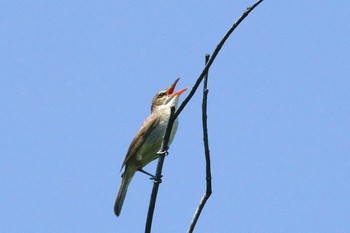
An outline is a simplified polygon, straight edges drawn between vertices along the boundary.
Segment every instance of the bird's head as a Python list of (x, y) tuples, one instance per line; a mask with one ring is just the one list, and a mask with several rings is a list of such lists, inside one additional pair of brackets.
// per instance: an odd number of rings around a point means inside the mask
[(163, 106), (167, 106), (172, 107), (172, 106), (176, 107), (177, 104), (179, 99), (179, 96), (187, 90), (187, 88), (182, 89), (174, 93), (174, 88), (175, 90), (176, 85), (180, 78), (177, 78), (170, 86), (163, 90), (157, 93), (154, 97), (152, 101), (151, 110), (152, 112), (158, 108), (156, 107)]

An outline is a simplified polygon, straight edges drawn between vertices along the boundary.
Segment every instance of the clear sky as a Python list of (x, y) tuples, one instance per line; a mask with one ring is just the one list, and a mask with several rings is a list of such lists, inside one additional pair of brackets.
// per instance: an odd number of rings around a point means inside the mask
[[(0, 188), (0, 232), (13, 233), (61, 232), (68, 233), (112, 232), (125, 233), (143, 232), (152, 184), (146, 175), (137, 174), (130, 186), (121, 215), (118, 219), (113, 215), (113, 207), (120, 180), (120, 168), (129, 144), (143, 121), (150, 114), (150, 102), (156, 92), (166, 87), (179, 77), (178, 89), (192, 86), (203, 68), (205, 54), (211, 52), (231, 25), (253, 1), (65, 1), (13, 1), (0, 2)], [(267, 232), (350, 232), (350, 1), (281, 1), (265, 0), (232, 34), (210, 70), (208, 114), (210, 144), (212, 159), (213, 192), (197, 225), (196, 232)], [(166, 159), (153, 222), (153, 232), (185, 232), (205, 188), (204, 160), (201, 125), (201, 92), (199, 91), (181, 115), (179, 129)], [(146, 167), (149, 172), (155, 172), (155, 163)]]

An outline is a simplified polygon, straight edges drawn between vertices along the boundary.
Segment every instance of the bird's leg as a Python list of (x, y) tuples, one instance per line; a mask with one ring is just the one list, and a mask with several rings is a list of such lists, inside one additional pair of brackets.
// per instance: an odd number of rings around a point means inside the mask
[(150, 176), (150, 179), (153, 180), (155, 179), (155, 176), (154, 175), (150, 173), (145, 171), (146, 170), (140, 169), (138, 169), (138, 171), (147, 175)]

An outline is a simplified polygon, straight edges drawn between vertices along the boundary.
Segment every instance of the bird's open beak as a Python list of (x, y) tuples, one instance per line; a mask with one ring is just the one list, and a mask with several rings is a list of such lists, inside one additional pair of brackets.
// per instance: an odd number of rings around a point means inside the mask
[(180, 78), (177, 78), (173, 83), (168, 89), (167, 95), (170, 96), (178, 96), (185, 92), (188, 88), (185, 88), (178, 91), (174, 93), (174, 88), (175, 90), (176, 85)]

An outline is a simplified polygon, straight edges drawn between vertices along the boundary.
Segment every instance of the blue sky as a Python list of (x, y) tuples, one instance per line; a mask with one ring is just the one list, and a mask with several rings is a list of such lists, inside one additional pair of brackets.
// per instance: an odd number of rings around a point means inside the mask
[[(166, 87), (178, 77), (182, 77), (177, 88), (191, 87), (203, 68), (205, 54), (211, 52), (231, 25), (253, 1), (131, 1), (14, 1), (1, 2), (0, 31), (0, 157), (0, 205), (0, 231), (10, 233), (28, 232), (143, 232), (152, 184), (146, 176), (137, 174), (130, 186), (121, 215), (118, 219), (113, 214), (114, 201), (120, 182), (119, 170), (129, 144), (142, 122), (150, 114), (150, 101), (157, 91)], [(197, 232), (350, 232), (350, 58), (350, 3), (346, 1), (265, 1), (232, 34), (210, 70), (208, 112), (210, 144), (212, 160), (213, 192), (196, 227)], [(181, 114), (179, 129), (166, 159), (153, 222), (153, 232), (185, 232), (195, 209), (205, 189), (205, 180), (201, 124), (200, 90)], [(151, 164), (145, 169), (152, 173), (155, 169), (155, 164)]]

